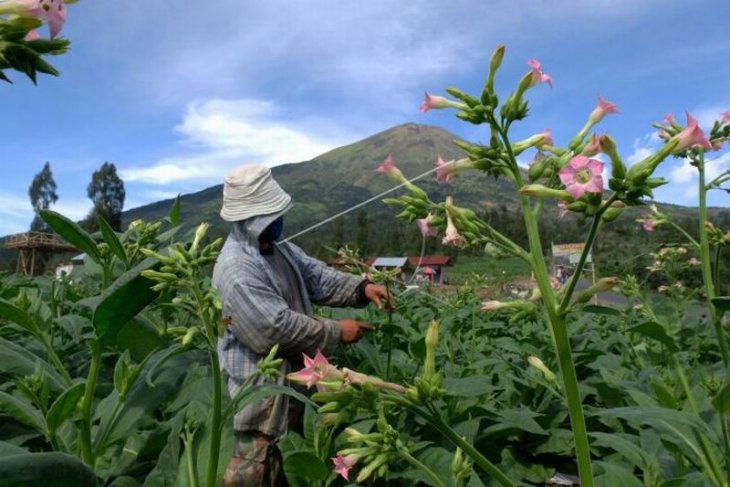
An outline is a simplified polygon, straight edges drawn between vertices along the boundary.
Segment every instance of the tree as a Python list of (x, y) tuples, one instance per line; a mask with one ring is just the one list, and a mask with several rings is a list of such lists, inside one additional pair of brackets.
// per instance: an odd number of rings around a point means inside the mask
[(56, 192), (57, 186), (55, 182), (51, 171), (49, 162), (46, 162), (43, 168), (34, 178), (28, 192), (35, 214), (30, 229), (32, 231), (48, 231), (47, 224), (39, 217), (40, 210), (47, 209), (58, 201), (58, 196)]
[(109, 162), (105, 162), (100, 169), (94, 172), (90, 183), (87, 189), (88, 197), (93, 201), (93, 207), (89, 215), (86, 220), (85, 225), (90, 231), (96, 231), (98, 227), (97, 219), (100, 217), (104, 218), (114, 230), (121, 231), (121, 215), (124, 204), (125, 194), (124, 184), (117, 174), (115, 165)]

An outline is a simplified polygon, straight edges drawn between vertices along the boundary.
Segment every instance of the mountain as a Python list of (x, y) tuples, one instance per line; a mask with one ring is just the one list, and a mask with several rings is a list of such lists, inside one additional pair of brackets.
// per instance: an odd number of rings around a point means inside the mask
[[(398, 167), (409, 177), (420, 175), (433, 168), (433, 162), (439, 153), (445, 160), (462, 157), (464, 153), (453, 144), (454, 135), (437, 127), (405, 123), (352, 144), (338, 148), (305, 162), (281, 165), (272, 168), (272, 173), (281, 186), (292, 196), (295, 206), (286, 216), (286, 233), (290, 235), (362, 202), (395, 186), (391, 180), (374, 170), (390, 153)], [(430, 174), (417, 183), (436, 201), (443, 199), (447, 193), (454, 192), (459, 205), (475, 205), (483, 210), (502, 205), (512, 209), (516, 208), (516, 196), (507, 192), (509, 185), (505, 180), (494, 180), (478, 173), (458, 178), (454, 185), (441, 184)], [(216, 231), (224, 231), (226, 224), (218, 217), (223, 185), (217, 185), (197, 193), (181, 196), (182, 217), (188, 226), (194, 226), (207, 220)], [(383, 248), (383, 227), (395, 231), (394, 209), (377, 200), (343, 218), (344, 241), (339, 243), (354, 242), (353, 226), (356, 222), (358, 214), (367, 214), (368, 225), (377, 225), (379, 235), (372, 235), (372, 242), (365, 242), (366, 250), (375, 251)], [(172, 203), (172, 199), (129, 210), (124, 213), (124, 220), (128, 222), (138, 218), (149, 220), (164, 216)], [(297, 243), (311, 248), (311, 244), (318, 241), (325, 243), (331, 241), (332, 225), (325, 225), (298, 239)], [(404, 236), (401, 228), (389, 240)], [(420, 240), (414, 245), (420, 249)], [(402, 194), (402, 189), (392, 195)], [(362, 226), (364, 217), (360, 216)]]

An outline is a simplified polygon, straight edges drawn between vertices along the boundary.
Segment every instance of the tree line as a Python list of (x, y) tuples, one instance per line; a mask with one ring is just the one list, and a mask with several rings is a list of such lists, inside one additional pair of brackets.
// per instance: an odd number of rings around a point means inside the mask
[[(98, 218), (104, 218), (114, 230), (121, 231), (122, 219), (122, 212), (126, 195), (123, 180), (118, 176), (115, 164), (106, 161), (101, 167), (92, 174), (91, 181), (87, 187), (87, 194), (92, 202), (92, 207), (89, 213), (79, 224), (88, 231), (94, 232), (98, 230)], [(40, 211), (49, 208), (58, 201), (57, 186), (51, 170), (50, 163), (46, 162), (42, 170), (35, 175), (28, 192), (35, 213), (30, 227), (30, 231), (50, 231), (47, 225), (40, 216)]]

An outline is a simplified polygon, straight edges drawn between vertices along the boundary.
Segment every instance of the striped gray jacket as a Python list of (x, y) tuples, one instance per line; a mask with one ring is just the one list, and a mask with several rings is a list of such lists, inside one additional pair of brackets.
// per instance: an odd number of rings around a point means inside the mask
[[(275, 243), (294, 270), (306, 308), (306, 315), (291, 310), (284, 299), (272, 271), (259, 250), (258, 237), (271, 220), (257, 217), (235, 224), (222, 249), (214, 268), (212, 282), (221, 297), (224, 315), (233, 318), (218, 343), (222, 374), (232, 398), (248, 377), (255, 372), (257, 362), (267, 354), (274, 345), (279, 344), (279, 356), (284, 359), (278, 384), (286, 384), (284, 376), (292, 370), (292, 363), (301, 364), (302, 352), (312, 356), (320, 349), (326, 356), (334, 351), (340, 339), (339, 321), (312, 316), (312, 303), (335, 306), (358, 306), (358, 289), (361, 279), (329, 268), (323, 263), (306, 255), (298, 246), (288, 243)], [(235, 431), (256, 431), (276, 437), (283, 435), (287, 431), (289, 397), (284, 395), (276, 395), (245, 407), (234, 416)], [(254, 384), (264, 383), (266, 379), (258, 377)]]

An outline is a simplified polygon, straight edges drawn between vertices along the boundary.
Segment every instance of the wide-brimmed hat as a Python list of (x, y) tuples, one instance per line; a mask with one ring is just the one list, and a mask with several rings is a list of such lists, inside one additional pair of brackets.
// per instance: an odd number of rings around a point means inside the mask
[(282, 214), (292, 207), (291, 196), (285, 192), (273, 178), (270, 168), (262, 166), (239, 166), (228, 173), (224, 179), (223, 196), (223, 203), (220, 215), (223, 220), (233, 222), (244, 220), (258, 216), (278, 214)]

